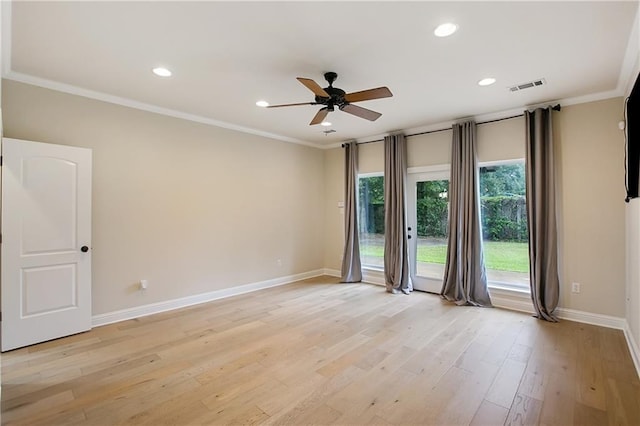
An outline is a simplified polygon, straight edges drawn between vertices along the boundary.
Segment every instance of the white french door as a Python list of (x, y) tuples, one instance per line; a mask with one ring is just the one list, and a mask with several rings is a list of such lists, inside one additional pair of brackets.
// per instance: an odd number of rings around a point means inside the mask
[(91, 197), (92, 153), (89, 149), (10, 139), (2, 139), (2, 190), (1, 303), (2, 307), (1, 340), (3, 351), (85, 331), (91, 328)]
[(442, 286), (446, 256), (448, 223), (448, 199), (449, 169), (439, 168), (432, 171), (417, 173), (409, 173), (407, 183), (408, 230), (410, 257), (410, 271), (414, 289), (434, 293), (440, 293)]

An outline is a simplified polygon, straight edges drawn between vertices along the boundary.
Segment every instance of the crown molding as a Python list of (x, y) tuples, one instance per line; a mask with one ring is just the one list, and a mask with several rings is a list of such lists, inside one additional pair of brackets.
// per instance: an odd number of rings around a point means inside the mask
[(12, 71), (10, 71), (3, 77), (6, 79), (41, 87), (57, 91), (93, 99), (132, 108), (163, 115), (227, 129), (277, 140), (311, 147), (318, 148), (318, 145), (305, 141), (238, 125), (176, 110), (162, 107), (108, 94), (54, 81)]

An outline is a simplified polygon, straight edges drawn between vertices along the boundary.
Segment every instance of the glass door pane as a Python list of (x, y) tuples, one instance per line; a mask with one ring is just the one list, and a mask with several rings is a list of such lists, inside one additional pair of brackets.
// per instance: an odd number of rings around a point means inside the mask
[(443, 280), (447, 249), (448, 213), (448, 180), (433, 180), (433, 181), (416, 182), (417, 199), (416, 208), (417, 225), (416, 234), (417, 253), (416, 258), (417, 267), (416, 272), (417, 277), (426, 277), (439, 280)]
[(448, 191), (449, 187), (448, 172), (434, 172), (424, 174), (410, 175), (409, 180), (409, 189), (408, 196), (410, 248), (410, 267), (414, 289), (437, 293), (441, 292), (447, 249), (448, 215)]

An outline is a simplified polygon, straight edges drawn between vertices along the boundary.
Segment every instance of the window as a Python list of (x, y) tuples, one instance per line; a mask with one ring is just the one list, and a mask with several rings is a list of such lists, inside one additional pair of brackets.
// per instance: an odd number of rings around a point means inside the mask
[(384, 264), (384, 177), (381, 175), (370, 176), (359, 176), (358, 207), (358, 218), (361, 262), (364, 267), (383, 268)]
[(520, 161), (507, 164), (480, 167), (480, 196), (483, 240), (485, 265), (487, 270), (487, 278), (491, 285), (529, 291), (529, 261), (524, 163)]

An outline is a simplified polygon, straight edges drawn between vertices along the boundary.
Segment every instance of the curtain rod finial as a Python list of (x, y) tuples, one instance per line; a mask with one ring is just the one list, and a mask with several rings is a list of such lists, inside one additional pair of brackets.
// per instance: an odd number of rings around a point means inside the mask
[(551, 108), (555, 111), (561, 111), (561, 105), (559, 104), (557, 104)]

